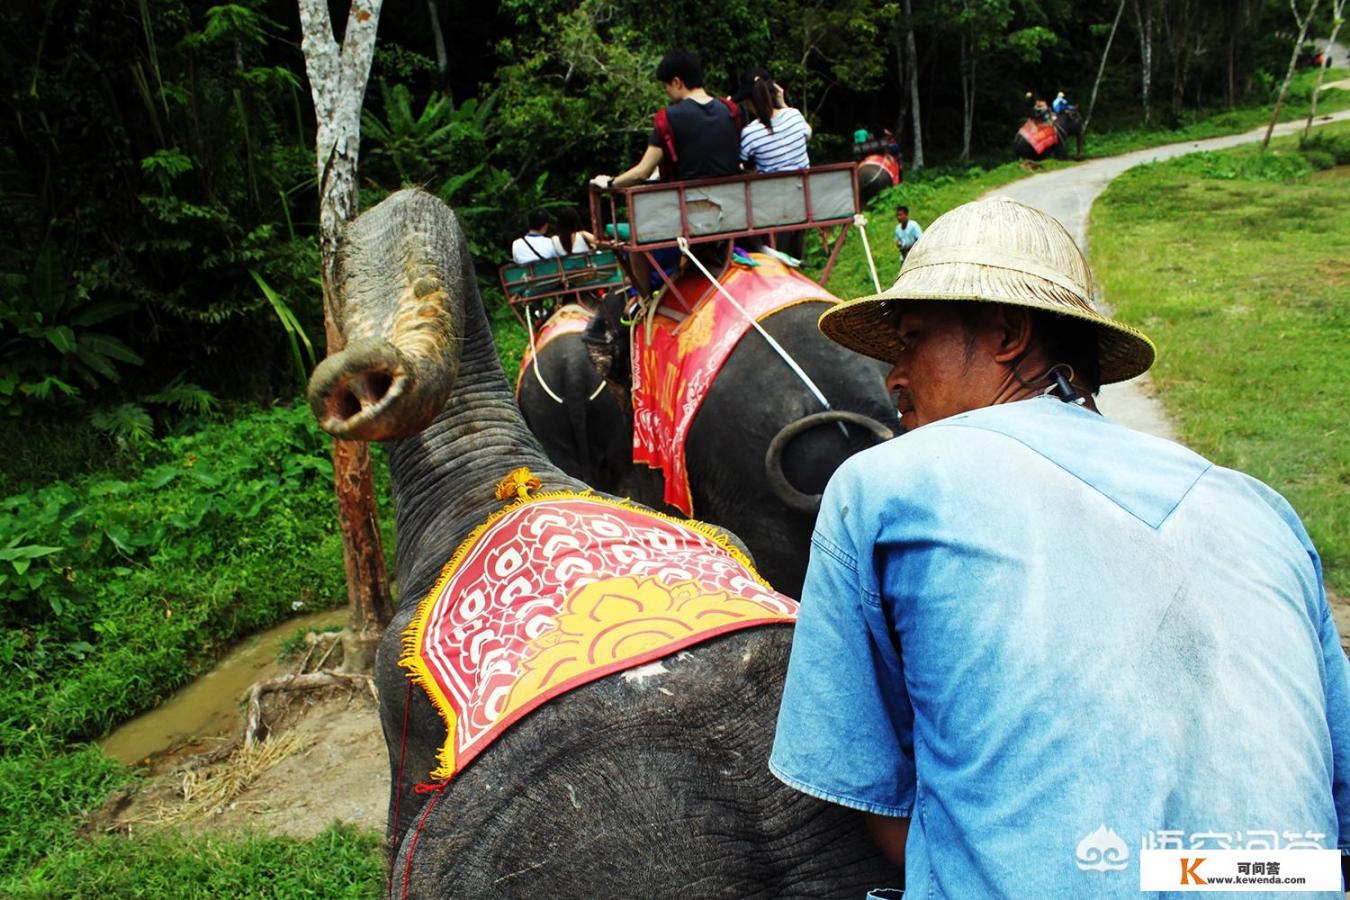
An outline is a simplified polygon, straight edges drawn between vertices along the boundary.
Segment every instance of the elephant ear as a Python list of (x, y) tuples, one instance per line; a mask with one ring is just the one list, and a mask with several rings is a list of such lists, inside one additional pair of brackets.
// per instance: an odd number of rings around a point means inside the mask
[(631, 355), (629, 337), (630, 326), (623, 322), (623, 308), (627, 299), (625, 292), (616, 290), (607, 294), (601, 302), (595, 315), (585, 329), (581, 337), (591, 362), (600, 376), (621, 399), (626, 402), (632, 386)]

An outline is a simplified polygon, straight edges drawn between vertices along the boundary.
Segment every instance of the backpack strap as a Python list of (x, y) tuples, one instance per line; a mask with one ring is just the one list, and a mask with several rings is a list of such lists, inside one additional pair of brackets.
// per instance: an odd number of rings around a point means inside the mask
[(725, 105), (730, 116), (738, 131), (743, 128), (743, 124), (739, 107), (734, 101), (728, 98), (717, 98)]
[(654, 128), (660, 141), (663, 152), (663, 158), (659, 166), (661, 180), (666, 181), (673, 180), (678, 162), (673, 131), (666, 108), (662, 108), (654, 116)]

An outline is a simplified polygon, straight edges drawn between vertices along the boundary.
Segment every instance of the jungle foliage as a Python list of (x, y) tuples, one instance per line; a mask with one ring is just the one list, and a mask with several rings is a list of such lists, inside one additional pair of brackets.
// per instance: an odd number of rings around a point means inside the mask
[[(0, 412), (86, 423), (94, 413), (109, 435), (131, 441), (172, 428), (173, 410), (154, 407), (168, 386), (224, 398), (263, 401), (290, 396), (321, 334), (316, 268), (312, 111), (298, 41), (298, 10), (290, 0), (17, 0), (0, 11), (0, 71), (14, 88), (0, 100), (8, 127), (0, 153)], [(846, 133), (892, 126), (910, 149), (908, 70), (921, 86), (921, 132), (930, 161), (954, 160), (968, 148), (1002, 162), (1027, 89), (1086, 100), (1118, 0), (917, 0), (909, 20), (902, 2), (787, 0), (764, 7), (733, 0), (712, 7), (692, 0), (506, 0), (484, 8), (452, 0), (386, 2), (363, 126), (361, 173), (364, 205), (407, 183), (433, 190), (460, 210), (484, 274), (501, 262), (526, 209), (536, 205), (581, 204), (587, 175), (620, 169), (637, 156), (662, 95), (650, 74), (664, 48), (690, 46), (707, 60), (710, 89), (726, 93), (748, 66), (768, 66), (816, 126), (815, 159), (844, 158)], [(1112, 46), (1095, 119), (1102, 126), (1184, 122), (1203, 107), (1267, 102), (1288, 52), (1288, 10), (1277, 0), (1144, 0), (1133, 3)], [(908, 59), (903, 38), (912, 26), (917, 53)], [(1141, 94), (1146, 57), (1151, 100)]]

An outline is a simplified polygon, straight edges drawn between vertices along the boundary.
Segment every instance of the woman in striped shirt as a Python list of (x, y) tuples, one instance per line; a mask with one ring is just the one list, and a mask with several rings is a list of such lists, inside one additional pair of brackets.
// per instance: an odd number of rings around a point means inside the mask
[(763, 173), (790, 171), (807, 168), (810, 164), (805, 144), (813, 131), (799, 110), (788, 106), (784, 103), (782, 90), (766, 77), (755, 77), (749, 100), (756, 116), (741, 131), (740, 158), (747, 168), (753, 168)]

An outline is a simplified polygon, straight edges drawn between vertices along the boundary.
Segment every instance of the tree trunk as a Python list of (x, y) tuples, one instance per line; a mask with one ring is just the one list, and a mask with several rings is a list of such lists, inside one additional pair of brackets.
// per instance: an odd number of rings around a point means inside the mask
[(899, 108), (892, 129), (898, 143), (903, 130), (904, 122), (909, 110), (910, 100), (908, 91), (907, 68), (904, 53), (903, 39), (898, 26), (891, 29), (890, 38), (894, 52), (898, 93), (901, 99)]
[[(370, 70), (382, 0), (353, 0), (341, 47), (335, 41), (327, 0), (298, 0), (303, 34), (302, 46), (317, 117), (316, 164), (320, 193), (321, 276), (328, 356), (342, 351), (341, 312), (335, 281), (338, 254), (345, 227), (355, 216), (358, 204), (357, 168), (358, 164), (360, 114)], [(350, 615), (350, 628), (359, 643), (373, 647), (393, 613), (379, 530), (368, 447), (365, 443), (334, 441), (333, 453), (335, 485), (342, 536)]]
[(1135, 0), (1134, 8), (1140, 41), (1141, 63), (1141, 85), (1144, 125), (1150, 124), (1151, 118), (1151, 104), (1150, 100), (1152, 67), (1153, 0), (1144, 0), (1144, 13), (1140, 10), (1139, 0)]
[(918, 74), (918, 60), (913, 26), (911, 0), (903, 0), (906, 20), (906, 49), (908, 64), (911, 117), (913, 128), (913, 145), (910, 163), (915, 171), (924, 169), (924, 160)]
[(968, 43), (964, 31), (960, 38), (960, 79), (963, 104), (962, 127), (962, 149), (958, 159), (962, 162), (969, 162), (971, 157), (971, 143), (974, 99), (973, 94), (973, 67), (968, 58)]
[(1319, 94), (1330, 59), (1331, 52), (1336, 45), (1337, 38), (1344, 19), (1346, 0), (1335, 0), (1333, 11), (1333, 26), (1328, 41), (1327, 50), (1324, 52), (1322, 62), (1319, 68), (1311, 99), (1310, 113), (1306, 122), (1303, 135), (1306, 140), (1316, 113)]
[(1320, 0), (1312, 0), (1306, 16), (1300, 19), (1297, 7), (1297, 0), (1290, 0), (1290, 7), (1299, 26), (1299, 32), (1294, 44), (1286, 74), (1279, 92), (1271, 119), (1262, 143), (1262, 150), (1267, 149), (1284, 103), (1289, 85), (1294, 75), (1298, 54), (1306, 38), (1308, 29), (1312, 21)]
[(439, 87), (449, 100), (452, 108), (454, 107), (454, 99), (449, 74), (449, 63), (445, 40), (437, 9), (437, 0), (427, 0), (427, 5), (436, 56)]
[(1099, 70), (1095, 79), (1083, 125), (1083, 130), (1086, 131), (1092, 116), (1100, 84), (1104, 74), (1105, 67), (1118, 26), (1126, 5), (1126, 0), (1121, 0), (1099, 65)]

